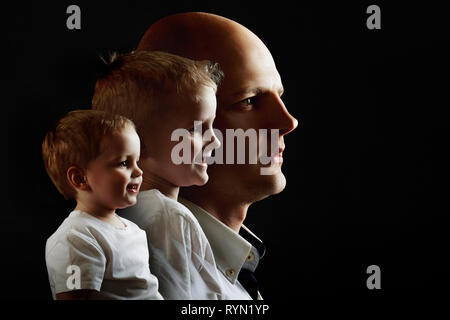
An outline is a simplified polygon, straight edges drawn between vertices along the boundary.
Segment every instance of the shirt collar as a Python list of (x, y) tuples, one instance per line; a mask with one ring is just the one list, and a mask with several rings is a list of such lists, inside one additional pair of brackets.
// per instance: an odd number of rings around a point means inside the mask
[(254, 271), (258, 264), (260, 259), (264, 253), (262, 241), (258, 238), (247, 228), (243, 225), (239, 234), (217, 219), (202, 208), (195, 204), (185, 199), (179, 197), (178, 201), (188, 207), (197, 219), (205, 234), (211, 246), (218, 269), (224, 274), (226, 278), (234, 284), (242, 267)]

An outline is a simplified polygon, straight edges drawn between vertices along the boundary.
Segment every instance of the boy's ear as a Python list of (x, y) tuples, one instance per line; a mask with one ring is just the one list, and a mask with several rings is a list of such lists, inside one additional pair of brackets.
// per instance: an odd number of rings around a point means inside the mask
[(83, 170), (75, 166), (71, 166), (67, 171), (67, 178), (71, 185), (76, 189), (85, 191), (89, 189), (89, 186)]

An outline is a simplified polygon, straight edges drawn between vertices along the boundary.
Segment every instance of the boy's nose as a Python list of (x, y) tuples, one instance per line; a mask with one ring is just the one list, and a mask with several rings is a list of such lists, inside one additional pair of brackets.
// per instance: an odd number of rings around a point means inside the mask
[(218, 129), (215, 129), (211, 128), (212, 133), (211, 142), (215, 143), (214, 144), (214, 148), (216, 149), (220, 148), (221, 144), (221, 142), (219, 138), (218, 138), (216, 134), (216, 130), (220, 132)]
[(221, 146), (221, 142), (219, 138), (218, 139), (217, 134), (221, 134), (221, 132), (217, 129), (215, 129), (211, 127), (204, 132), (203, 137), (203, 148), (207, 146), (211, 148), (216, 149), (220, 147)]

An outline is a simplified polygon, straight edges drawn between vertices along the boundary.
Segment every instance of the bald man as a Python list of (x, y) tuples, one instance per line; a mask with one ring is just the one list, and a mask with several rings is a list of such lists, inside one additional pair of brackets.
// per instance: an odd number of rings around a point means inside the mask
[[(213, 164), (208, 167), (209, 181), (205, 186), (184, 188), (179, 201), (189, 208), (197, 219), (212, 249), (218, 271), (218, 282), (222, 287), (222, 299), (254, 299), (261, 298), (253, 273), (264, 253), (264, 247), (259, 239), (243, 225), (249, 206), (253, 203), (280, 192), (285, 188), (286, 180), (281, 170), (282, 164), (282, 154), (285, 147), (284, 136), (296, 128), (297, 120), (289, 114), (282, 100), (283, 88), (281, 79), (269, 50), (256, 35), (243, 26), (231, 20), (215, 15), (203, 13), (184, 13), (163, 18), (149, 28), (138, 45), (138, 50), (152, 50), (165, 51), (195, 60), (209, 60), (219, 63), (225, 75), (217, 93), (217, 111), (214, 126), (223, 133), (222, 147), (227, 148), (225, 129), (268, 129), (279, 129), (279, 137), (275, 150), (270, 150), (277, 160), (263, 166), (260, 161), (251, 165), (250, 156), (246, 156), (246, 164)], [(161, 293), (165, 291), (165, 287), (172, 285), (165, 274), (160, 280)], [(150, 266), (155, 273), (164, 266)], [(269, 169), (269, 174), (261, 174), (261, 168)], [(189, 265), (190, 261), (180, 261), (180, 264)], [(202, 286), (195, 287), (208, 289), (208, 285)], [(261, 135), (257, 139), (269, 139)], [(180, 270), (180, 266), (176, 266), (175, 270)]]

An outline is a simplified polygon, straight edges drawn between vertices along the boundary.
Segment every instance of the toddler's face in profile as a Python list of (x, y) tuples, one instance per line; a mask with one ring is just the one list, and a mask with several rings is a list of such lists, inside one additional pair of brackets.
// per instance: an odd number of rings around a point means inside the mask
[[(212, 141), (218, 141), (216, 136), (209, 140), (203, 139), (203, 135), (198, 132), (194, 131), (194, 121), (202, 121), (201, 129), (203, 134), (207, 129), (213, 130), (212, 125), (215, 117), (216, 107), (216, 96), (213, 88), (206, 86), (201, 86), (196, 91), (189, 95), (174, 95), (167, 97), (159, 110), (153, 117), (159, 121), (150, 126), (158, 130), (150, 130), (144, 133), (149, 145), (145, 147), (146, 153), (141, 165), (144, 169), (144, 172), (151, 172), (151, 173), (175, 186), (203, 185), (208, 181), (207, 166), (203, 157), (203, 152), (206, 146), (211, 145)], [(190, 163), (175, 164), (172, 160), (171, 154), (174, 147), (182, 141), (171, 141), (171, 135), (177, 129), (186, 129), (190, 133), (182, 139), (187, 139), (190, 146)], [(179, 156), (182, 156), (183, 150)]]
[(86, 171), (86, 176), (90, 190), (89, 195), (89, 201), (97, 206), (113, 210), (130, 206), (136, 204), (136, 199), (142, 180), (142, 172), (137, 165), (140, 154), (140, 141), (138, 136), (133, 128), (125, 128), (120, 131), (104, 137), (101, 143), (100, 152), (99, 156), (90, 162)]

